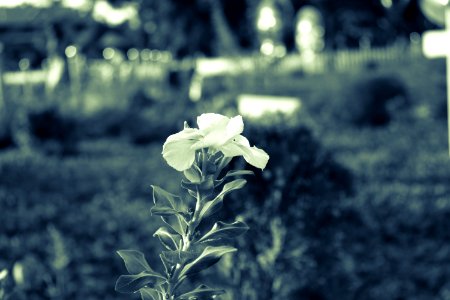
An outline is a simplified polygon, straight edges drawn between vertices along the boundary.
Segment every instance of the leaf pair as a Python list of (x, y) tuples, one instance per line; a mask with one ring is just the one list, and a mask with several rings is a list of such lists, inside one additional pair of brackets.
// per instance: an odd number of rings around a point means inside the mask
[(237, 251), (237, 249), (233, 247), (225, 246), (216, 247), (208, 246), (203, 251), (196, 259), (189, 263), (185, 265), (179, 274), (180, 280), (188, 276), (195, 274), (208, 268), (218, 262), (223, 255), (233, 252)]
[(136, 292), (142, 288), (149, 286), (152, 287), (158, 286), (166, 281), (165, 277), (152, 269), (146, 260), (144, 254), (138, 251), (134, 250), (119, 250), (117, 252), (124, 261), (126, 268), (130, 275), (121, 275), (118, 279), (115, 287), (116, 291), (123, 293), (132, 293)]
[[(175, 298), (177, 300), (193, 300), (191, 299), (200, 300), (210, 300), (212, 297), (226, 293), (224, 290), (216, 289), (212, 289), (205, 285), (200, 285), (195, 289), (189, 292), (183, 294)], [(163, 298), (160, 292), (154, 289), (150, 288), (141, 288), (140, 291), (142, 300), (162, 300)]]
[(224, 185), (222, 190), (214, 199), (207, 202), (205, 204), (202, 209), (200, 213), (200, 220), (209, 216), (217, 212), (221, 208), (223, 204), (223, 200), (225, 196), (226, 195), (232, 191), (235, 190), (242, 188), (246, 183), (246, 180), (242, 179), (236, 179), (236, 180), (229, 182)]
[(203, 243), (220, 240), (228, 240), (236, 237), (246, 232), (249, 228), (244, 222), (238, 221), (229, 224), (219, 221), (214, 224), (211, 230), (201, 237), (198, 241), (199, 243)]
[(153, 236), (158, 238), (163, 246), (167, 249), (170, 250), (175, 251), (181, 248), (182, 244), (182, 239), (180, 235), (166, 227), (160, 227), (154, 234)]
[(153, 190), (153, 200), (155, 205), (150, 210), (152, 214), (161, 216), (162, 220), (172, 228), (176, 232), (180, 235), (183, 235), (186, 229), (186, 219), (189, 214), (189, 205), (185, 202), (179, 197), (166, 191), (158, 186), (152, 186)]
[(248, 175), (254, 175), (254, 172), (249, 170), (230, 170), (220, 179), (215, 180), (215, 187), (217, 187), (221, 185), (227, 178), (239, 176)]
[(212, 297), (223, 294), (226, 292), (223, 290), (209, 288), (208, 286), (204, 285), (200, 285), (200, 286), (193, 290), (189, 292), (176, 297), (176, 300), (189, 300), (193, 299), (200, 300), (208, 300), (212, 299)]

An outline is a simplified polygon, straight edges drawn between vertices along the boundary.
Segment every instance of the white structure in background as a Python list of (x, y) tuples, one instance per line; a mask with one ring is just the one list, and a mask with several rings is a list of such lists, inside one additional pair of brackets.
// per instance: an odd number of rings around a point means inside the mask
[(250, 58), (241, 57), (237, 58), (229, 57), (219, 57), (217, 58), (200, 58), (196, 60), (195, 67), (195, 71), (192, 77), (189, 89), (189, 99), (195, 102), (200, 100), (202, 96), (203, 83), (204, 79), (216, 76), (231, 75), (236, 75), (253, 70), (254, 70), (255, 66), (254, 60), (250, 57)]
[[(117, 26), (126, 22), (129, 22), (132, 27), (136, 27), (139, 26), (139, 18), (138, 5), (134, 3), (127, 3), (118, 8), (112, 6), (108, 1), (104, 0), (100, 0), (95, 2), (92, 12), (93, 18), (98, 22), (104, 23), (113, 26)], [(85, 1), (83, 0), (76, 0), (79, 1)]]
[(73, 9), (81, 11), (89, 11), (92, 9), (93, 3), (91, 0), (60, 0), (61, 5), (64, 7)]
[(261, 95), (243, 94), (238, 96), (237, 103), (238, 101), (238, 110), (241, 115), (251, 118), (259, 118), (267, 114), (280, 113), (286, 115), (290, 115), (299, 110), (301, 106), (301, 102), (299, 98), (292, 97)]
[(282, 57), (286, 55), (286, 49), (285, 45), (281, 42), (282, 24), (280, 14), (272, 0), (264, 0), (259, 7), (258, 10), (256, 22), (256, 27), (259, 35), (260, 43), (260, 53), (266, 56), (273, 57)]
[(323, 19), (319, 10), (313, 6), (307, 5), (299, 10), (296, 17), (295, 28), (295, 41), (297, 49), (301, 56), (302, 67), (305, 72), (313, 72), (311, 73), (321, 72), (325, 68), (323, 58), (322, 61), (318, 55), (325, 48), (324, 36), (325, 32)]
[(53, 4), (54, 0), (0, 0), (0, 7), (7, 8), (12, 8), (24, 5), (28, 5), (36, 7), (44, 8), (49, 7)]
[(34, 85), (43, 84), (47, 86), (52, 91), (58, 84), (62, 78), (64, 71), (64, 62), (62, 58), (56, 56), (48, 59), (46, 64), (44, 65), (42, 69), (32, 70), (28, 70), (23, 64), (25, 61), (21, 60), (22, 66), (21, 71), (12, 71), (3, 73), (3, 79), (5, 84), (10, 85), (20, 85), (29, 84)]
[(446, 61), (447, 75), (446, 73), (447, 91), (447, 107), (448, 131), (449, 157), (450, 155), (450, 0), (421, 0), (420, 6), (425, 16), (438, 25), (444, 25), (446, 30), (433, 30), (423, 33), (423, 42), (422, 47), (424, 55), (429, 58), (445, 57)]
[(110, 25), (111, 26), (117, 26), (126, 22), (128, 22), (134, 27), (139, 26), (139, 17), (138, 4), (131, 2), (125, 2), (119, 7), (115, 7), (105, 0), (99, 0), (95, 1), (91, 0), (0, 0), (0, 8), (13, 8), (23, 6), (32, 6), (35, 8), (50, 8), (58, 3), (61, 6), (66, 8), (84, 12), (92, 12), (92, 17), (98, 22)]

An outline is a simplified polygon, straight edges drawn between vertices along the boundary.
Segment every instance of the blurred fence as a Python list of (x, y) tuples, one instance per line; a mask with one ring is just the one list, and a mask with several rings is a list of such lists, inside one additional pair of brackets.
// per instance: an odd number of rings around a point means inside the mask
[(67, 84), (70, 95), (68, 102), (74, 107), (84, 110), (95, 110), (100, 107), (112, 105), (125, 104), (130, 92), (139, 87), (152, 88), (160, 94), (174, 87), (170, 86), (171, 76), (178, 73), (183, 73), (182, 79), (188, 87), (185, 92), (189, 94), (189, 98), (194, 101), (201, 99), (204, 79), (219, 76), (234, 76), (244, 74), (248, 75), (269, 73), (282, 74), (297, 72), (308, 74), (318, 74), (328, 72), (342, 72), (375, 66), (381, 63), (407, 61), (422, 56), (420, 40), (409, 43), (398, 43), (385, 47), (336, 50), (305, 54), (297, 53), (289, 54), (281, 58), (276, 58), (259, 55), (253, 55), (230, 57), (206, 58), (192, 58), (180, 60), (173, 60), (169, 52), (145, 49), (141, 50), (131, 49), (125, 54), (115, 49), (106, 48), (103, 53), (104, 59), (88, 59), (73, 46), (67, 47), (65, 59), (58, 57), (47, 58), (40, 70), (31, 70), (26, 62), (22, 59), (18, 64), (21, 70), (13, 72), (2, 72), (2, 76), (5, 86), (17, 86), (22, 89), (23, 98), (35, 98), (32, 94), (36, 86), (41, 85), (45, 86), (46, 98), (54, 98), (53, 94), (57, 86), (63, 82)]
[(204, 80), (209, 77), (220, 76), (233, 76), (241, 74), (278, 74), (301, 73), (305, 75), (312, 74), (321, 74), (329, 72), (344, 72), (371, 68), (375, 68), (380, 64), (396, 62), (407, 62), (423, 56), (421, 46), (420, 39), (409, 43), (396, 43), (387, 47), (332, 50), (314, 53), (292, 53), (281, 58), (258, 55), (239, 57), (205, 58), (196, 60), (195, 64), (196, 68), (192, 78), (190, 89), (190, 98), (195, 101), (201, 98)]

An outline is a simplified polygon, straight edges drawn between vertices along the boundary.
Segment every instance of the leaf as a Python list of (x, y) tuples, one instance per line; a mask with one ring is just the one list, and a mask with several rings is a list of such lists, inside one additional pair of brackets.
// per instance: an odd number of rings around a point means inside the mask
[(183, 213), (187, 212), (187, 207), (177, 195), (172, 194), (157, 186), (152, 185), (153, 191), (153, 199), (156, 207), (166, 207), (174, 210), (178, 212), (183, 212)]
[(161, 215), (162, 220), (178, 233), (183, 236), (186, 226), (183, 215), (188, 214), (188, 209), (187, 205), (183, 203), (181, 199), (177, 196), (172, 194), (157, 186), (152, 186), (153, 190), (153, 198), (155, 205), (150, 212)]
[(227, 172), (227, 173), (224, 177), (240, 176), (247, 175), (254, 175), (254, 172), (250, 170), (231, 170)]
[(200, 220), (213, 214), (219, 210), (221, 208), (224, 196), (230, 192), (241, 188), (246, 184), (246, 180), (242, 179), (237, 179), (235, 180), (225, 184), (221, 192), (212, 200), (208, 202), (206, 202), (201, 211), (199, 216)]
[(162, 253), (160, 253), (159, 256), (163, 264), (164, 268), (166, 274), (171, 274), (172, 272), (172, 270), (173, 266), (168, 265), (168, 263), (166, 259), (164, 258)]
[(231, 170), (227, 172), (227, 174), (220, 179), (219, 180), (215, 180), (215, 186), (217, 187), (221, 185), (225, 180), (226, 178), (231, 177), (247, 175), (254, 175), (254, 172), (249, 170)]
[(217, 171), (217, 167), (215, 163), (209, 160), (208, 160), (205, 165), (205, 173), (209, 175), (214, 175), (216, 172)]
[(229, 239), (234, 238), (246, 232), (249, 228), (244, 222), (238, 221), (228, 224), (220, 221), (215, 223), (211, 230), (198, 240), (198, 242), (204, 242), (221, 239)]
[(180, 278), (194, 274), (206, 269), (211, 266), (218, 262), (224, 254), (232, 252), (237, 251), (237, 249), (232, 247), (227, 246), (213, 247), (207, 246), (203, 251), (195, 260), (184, 266), (179, 275), (179, 279)]
[(201, 181), (202, 173), (198, 166), (195, 164), (193, 164), (191, 168), (188, 169), (183, 172), (185, 177), (191, 182), (193, 183), (197, 183)]
[(192, 182), (186, 181), (182, 179), (181, 182), (181, 187), (185, 188), (186, 190), (195, 192), (196, 195), (196, 189), (198, 188), (199, 184), (198, 182)]
[(209, 175), (205, 177), (203, 181), (197, 182), (196, 183), (190, 182), (183, 180), (181, 182), (181, 186), (185, 189), (189, 191), (194, 192), (195, 198), (198, 190), (203, 198), (205, 198), (211, 195), (214, 191), (214, 179), (213, 175)]
[(121, 293), (132, 293), (136, 292), (140, 289), (149, 285), (153, 287), (160, 284), (166, 280), (162, 275), (156, 272), (152, 271), (145, 271), (138, 274), (132, 275), (121, 275), (118, 279), (116, 283), (115, 290)]
[(141, 300), (159, 300), (161, 299), (160, 294), (157, 290), (150, 288), (145, 287), (140, 289), (139, 290), (139, 291), (141, 295)]
[(163, 245), (165, 247), (169, 250), (177, 250), (180, 244), (181, 238), (178, 233), (172, 232), (166, 227), (160, 227), (154, 234), (153, 236), (159, 237), (158, 238)]
[(176, 300), (188, 300), (192, 299), (201, 300), (208, 300), (212, 299), (212, 297), (226, 293), (225, 292), (225, 290), (213, 289), (205, 285), (200, 285), (200, 286), (190, 292), (188, 292), (177, 297)]
[(144, 254), (138, 251), (134, 250), (120, 250), (116, 252), (118, 253), (118, 255), (123, 259), (127, 270), (130, 274), (138, 274), (145, 271), (153, 271), (146, 260)]
[(150, 211), (152, 215), (167, 216), (179, 215), (183, 217), (187, 217), (187, 213), (181, 212), (169, 207), (159, 206), (156, 205), (152, 207)]
[(183, 251), (179, 250), (175, 251), (163, 251), (161, 257), (165, 262), (166, 264), (175, 265), (179, 264), (183, 265), (192, 261), (199, 257), (206, 247), (203, 245), (197, 244), (193, 244), (195, 245), (191, 245), (190, 249), (187, 251)]
[(224, 168), (231, 162), (232, 158), (233, 157), (226, 157), (222, 156), (217, 162), (216, 160), (216, 164), (218, 164), (217, 170), (217, 174), (221, 172), (223, 169)]
[(168, 225), (176, 232), (180, 235), (182, 235), (185, 233), (186, 227), (187, 226), (182, 217), (178, 215), (175, 215), (171, 216), (161, 216), (162, 220)]

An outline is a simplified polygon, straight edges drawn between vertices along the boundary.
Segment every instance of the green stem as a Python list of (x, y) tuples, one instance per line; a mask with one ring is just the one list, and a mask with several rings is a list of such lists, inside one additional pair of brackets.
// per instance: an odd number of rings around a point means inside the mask
[[(186, 232), (182, 235), (183, 245), (181, 251), (188, 251), (191, 245), (190, 242), (197, 226), (197, 221), (199, 217), (202, 207), (201, 203), (202, 197), (200, 192), (197, 187), (196, 196), (196, 203), (194, 211), (192, 217), (188, 222), (188, 226)], [(165, 300), (169, 300), (174, 299), (174, 294), (176, 290), (182, 282), (178, 277), (183, 265), (177, 265), (171, 277), (168, 282), (167, 292), (168, 298), (164, 294)], [(207, 159), (207, 154), (205, 150), (206, 149), (202, 149), (202, 153), (201, 169), (202, 171), (200, 183), (204, 182), (206, 178), (204, 174), (206, 173)]]

